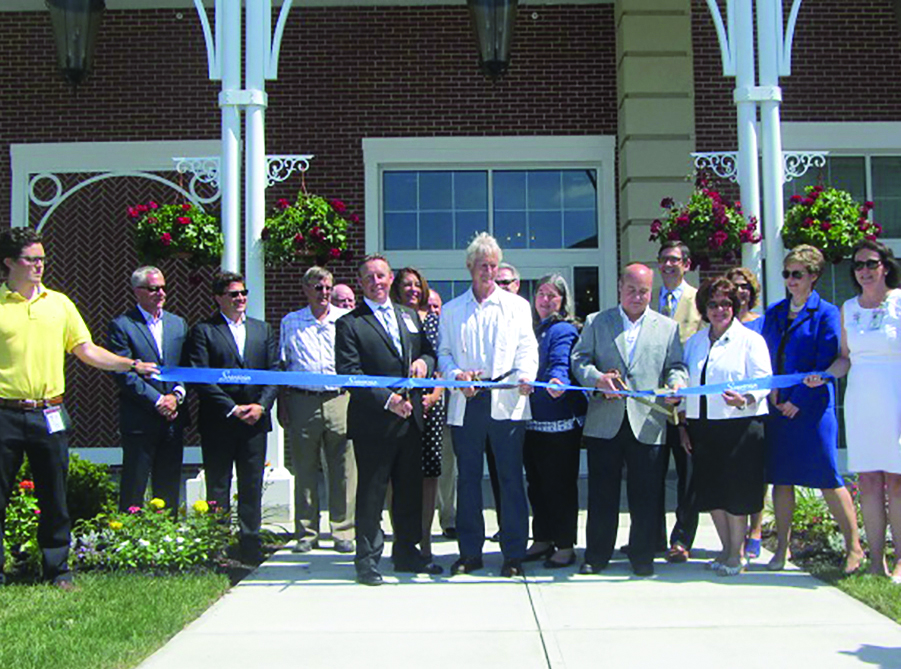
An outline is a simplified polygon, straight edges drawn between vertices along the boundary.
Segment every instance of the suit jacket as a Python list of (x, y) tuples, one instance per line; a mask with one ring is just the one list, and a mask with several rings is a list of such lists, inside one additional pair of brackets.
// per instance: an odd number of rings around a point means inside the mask
[[(696, 299), (697, 289), (683, 281), (683, 292), (672, 317), (679, 325), (680, 341), (684, 345), (688, 338), (700, 330), (705, 325), (697, 308)], [(656, 310), (659, 305), (661, 288), (657, 288), (654, 292), (651, 304)]]
[[(122, 356), (156, 363), (161, 366), (178, 366), (184, 364), (183, 350), (188, 331), (185, 320), (167, 311), (162, 311), (163, 337), (163, 351), (161, 357), (155, 341), (142, 313), (137, 307), (115, 318), (108, 326), (108, 347), (110, 351)], [(158, 429), (159, 425), (168, 421), (156, 411), (156, 403), (161, 395), (172, 393), (177, 383), (161, 381), (143, 377), (134, 371), (115, 373), (114, 377), (119, 387), (119, 404), (120, 430), (122, 434), (142, 434)], [(180, 408), (176, 421), (181, 427), (186, 423), (188, 414), (186, 406)]]
[[(406, 306), (393, 305), (399, 328), (402, 352), (398, 353), (389, 335), (368, 305), (364, 302), (336, 322), (335, 351), (336, 373), (340, 375), (372, 375), (394, 377), (408, 377), (410, 364), (417, 359), (425, 360), (430, 377), (435, 369), (435, 353), (427, 338), (417, 313)], [(381, 432), (395, 428), (405, 420), (384, 408), (393, 391), (388, 388), (351, 388), (347, 419), (347, 436), (352, 439), (372, 437), (374, 431)], [(412, 392), (413, 419), (421, 430), (423, 426), (421, 391)], [(405, 322), (413, 322), (413, 333)]]
[[(217, 313), (210, 318), (195, 325), (190, 331), (187, 348), (191, 366), (201, 368), (246, 369), (279, 370), (279, 354), (276, 337), (268, 323), (248, 317), (245, 322), (246, 334), (244, 356), (239, 355), (234, 338), (222, 313)], [(217, 384), (194, 384), (200, 400), (199, 425), (201, 432), (229, 430), (239, 426), (250, 429), (255, 432), (267, 432), (271, 430), (270, 413), (277, 395), (277, 387), (269, 385)], [(255, 426), (248, 426), (235, 417), (227, 415), (235, 405), (260, 404), (266, 410)]]
[[(647, 309), (637, 340), (631, 365), (627, 361), (625, 335), (619, 306), (589, 316), (572, 353), (572, 374), (582, 386), (594, 387), (602, 374), (617, 369), (632, 390), (644, 390), (687, 383), (686, 367), (682, 361), (683, 352), (676, 321)], [(621, 427), (625, 410), (634, 435), (640, 442), (648, 444), (663, 444), (666, 436), (666, 419), (664, 415), (633, 399), (607, 400), (599, 392), (590, 398), (583, 434), (590, 437), (609, 439), (614, 437)], [(663, 405), (663, 399), (656, 400)]]

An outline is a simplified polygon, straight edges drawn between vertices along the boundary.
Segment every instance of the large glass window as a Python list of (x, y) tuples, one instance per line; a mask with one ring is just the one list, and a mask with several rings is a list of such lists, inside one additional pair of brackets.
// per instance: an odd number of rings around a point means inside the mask
[(487, 231), (494, 235), (504, 249), (555, 249), (598, 248), (597, 171), (589, 169), (550, 170), (488, 170), (451, 171), (384, 171), (383, 176), (384, 227), (384, 250), (444, 250), (463, 249), (478, 232)]

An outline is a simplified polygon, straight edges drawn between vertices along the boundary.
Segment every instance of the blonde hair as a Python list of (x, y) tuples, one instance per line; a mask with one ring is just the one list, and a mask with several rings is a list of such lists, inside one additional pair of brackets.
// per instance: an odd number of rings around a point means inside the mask
[(801, 244), (793, 248), (785, 257), (783, 263), (783, 268), (791, 263), (801, 264), (809, 274), (819, 277), (822, 273), (825, 266), (825, 259), (821, 251), (817, 248), (808, 244)]
[(503, 253), (495, 238), (486, 232), (480, 232), (472, 241), (466, 249), (466, 267), (471, 269), (475, 262), (476, 258), (495, 254), (499, 263), (503, 258)]

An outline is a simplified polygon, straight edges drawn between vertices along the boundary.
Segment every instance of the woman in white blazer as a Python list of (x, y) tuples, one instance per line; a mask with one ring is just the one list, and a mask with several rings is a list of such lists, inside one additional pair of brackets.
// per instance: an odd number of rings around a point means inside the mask
[[(723, 546), (722, 552), (710, 565), (720, 576), (732, 576), (743, 572), (742, 551), (748, 515), (761, 511), (763, 506), (765, 447), (762, 417), (767, 414), (766, 390), (745, 391), (727, 390), (717, 395), (688, 396), (685, 409), (687, 420), (680, 425), (680, 441), (693, 460), (696, 502), (698, 511), (710, 511)], [(735, 285), (723, 276), (704, 282), (697, 294), (698, 311), (709, 326), (689, 338), (684, 349), (684, 360), (689, 370), (689, 386), (736, 383), (773, 374), (766, 342), (761, 335), (745, 327), (738, 319), (740, 303)]]

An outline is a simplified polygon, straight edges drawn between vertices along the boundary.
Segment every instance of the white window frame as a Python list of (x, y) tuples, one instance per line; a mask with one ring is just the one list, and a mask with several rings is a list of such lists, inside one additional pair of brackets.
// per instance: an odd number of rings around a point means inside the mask
[(431, 280), (464, 280), (468, 279), (463, 250), (384, 250), (383, 223), (382, 178), (384, 171), (457, 170), (489, 169), (500, 170), (594, 169), (597, 175), (598, 249), (504, 249), (504, 260), (516, 266), (524, 279), (535, 279), (548, 270), (563, 271), (571, 282), (573, 266), (598, 266), (599, 290), (599, 305), (616, 303), (617, 257), (617, 230), (615, 192), (615, 136), (587, 136), (473, 137), (374, 138), (362, 139), (365, 173), (366, 253), (383, 253), (394, 267), (413, 265), (423, 270)]
[[(782, 124), (783, 150), (808, 151), (822, 150), (829, 152), (829, 157), (864, 157), (866, 174), (865, 183), (867, 200), (873, 200), (871, 163), (870, 158), (876, 156), (901, 156), (901, 122), (787, 122)], [(901, 238), (881, 238), (883, 242), (892, 249), (896, 256), (901, 254)], [(878, 210), (875, 219), (878, 221)]]

